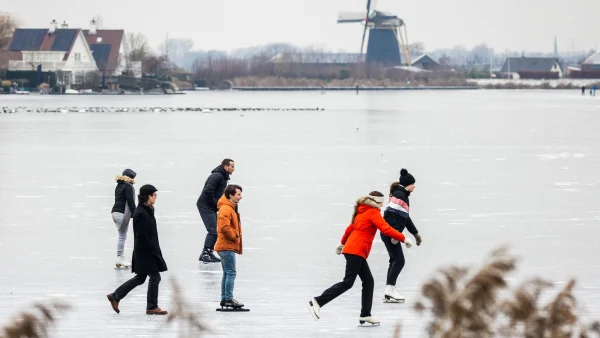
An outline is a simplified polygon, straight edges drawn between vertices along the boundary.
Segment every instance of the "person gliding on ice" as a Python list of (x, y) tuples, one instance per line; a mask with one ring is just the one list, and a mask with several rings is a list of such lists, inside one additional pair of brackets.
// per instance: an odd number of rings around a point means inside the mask
[[(397, 231), (402, 232), (406, 228), (415, 237), (416, 243), (419, 247), (422, 241), (421, 237), (416, 227), (409, 216), (409, 196), (414, 191), (415, 185), (415, 178), (405, 169), (401, 169), (399, 181), (392, 184), (390, 188), (389, 202), (383, 216), (386, 222)], [(405, 297), (397, 293), (396, 286), (397, 279), (405, 264), (405, 260), (401, 245), (394, 239), (381, 232), (381, 238), (387, 249), (389, 256), (389, 266), (387, 272), (387, 280), (384, 294), (386, 303), (405, 302)]]
[(367, 196), (358, 199), (355, 205), (351, 223), (347, 228), (341, 240), (341, 244), (336, 249), (337, 254), (344, 254), (346, 261), (346, 269), (343, 281), (334, 285), (325, 291), (319, 296), (315, 297), (307, 303), (309, 311), (316, 320), (320, 319), (320, 308), (350, 289), (353, 285), (358, 275), (362, 280), (362, 303), (359, 324), (369, 323), (378, 326), (380, 322), (371, 316), (371, 312), (374, 287), (374, 281), (367, 261), (375, 235), (378, 229), (383, 233), (396, 240), (404, 243), (408, 248), (412, 246), (411, 240), (405, 238), (403, 234), (388, 225), (380, 214), (384, 199), (383, 194), (377, 191), (373, 191)]
[(117, 229), (118, 234), (116, 266), (117, 268), (126, 267), (130, 267), (130, 263), (124, 260), (124, 248), (127, 237), (128, 229), (131, 217), (136, 209), (136, 206), (134, 198), (135, 194), (135, 189), (133, 186), (136, 173), (130, 169), (125, 169), (121, 175), (116, 177), (117, 186), (115, 188), (115, 201), (111, 211), (111, 215)]

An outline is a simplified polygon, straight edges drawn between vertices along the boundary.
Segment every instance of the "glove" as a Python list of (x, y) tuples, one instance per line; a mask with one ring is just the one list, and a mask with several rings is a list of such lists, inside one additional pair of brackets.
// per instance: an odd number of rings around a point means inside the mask
[(341, 254), (344, 247), (344, 245), (340, 244), (336, 247), (336, 254), (339, 255)]
[(391, 238), (391, 243), (394, 245), (398, 244), (400, 242), (398, 240), (392, 239)]
[(404, 244), (405, 244), (407, 248), (409, 248), (413, 246), (413, 244), (411, 240), (407, 238), (406, 240), (405, 238)]
[(422, 241), (422, 239), (420, 235), (421, 234), (415, 234), (414, 237), (415, 237), (417, 246), (421, 246), (420, 245)]

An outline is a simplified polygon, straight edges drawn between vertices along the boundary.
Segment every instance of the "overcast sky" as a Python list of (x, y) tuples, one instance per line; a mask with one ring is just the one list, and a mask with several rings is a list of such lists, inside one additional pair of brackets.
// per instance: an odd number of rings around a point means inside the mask
[[(338, 11), (365, 11), (366, 0), (118, 0), (87, 1), (83, 0), (0, 0), (0, 10), (15, 14), (25, 27), (47, 28), (51, 20), (67, 21), (71, 27), (88, 28), (90, 19), (98, 13), (103, 17), (105, 28), (118, 28), (145, 34), (153, 47), (157, 47), (167, 32), (172, 37), (192, 38), (195, 49), (212, 49), (227, 50), (275, 42), (285, 42), (304, 47), (311, 45), (337, 51), (355, 52), (359, 51), (362, 28), (361, 24), (336, 24)], [(391, 12), (400, 16), (407, 23), (409, 42), (423, 42), (428, 50), (459, 45), (471, 48), (475, 45), (484, 42), (498, 51), (516, 50), (549, 52), (553, 51), (554, 35), (558, 37), (559, 51), (597, 48), (600, 43), (600, 0), (393, 0), (377, 0), (377, 9)]]

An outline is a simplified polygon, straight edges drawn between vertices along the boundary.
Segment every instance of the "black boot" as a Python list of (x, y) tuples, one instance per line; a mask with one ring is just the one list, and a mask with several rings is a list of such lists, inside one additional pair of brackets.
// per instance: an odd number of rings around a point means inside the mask
[(208, 253), (211, 257), (213, 261), (213, 262), (218, 263), (222, 262), (221, 261), (220, 257), (216, 256), (213, 252), (213, 250), (209, 250)]

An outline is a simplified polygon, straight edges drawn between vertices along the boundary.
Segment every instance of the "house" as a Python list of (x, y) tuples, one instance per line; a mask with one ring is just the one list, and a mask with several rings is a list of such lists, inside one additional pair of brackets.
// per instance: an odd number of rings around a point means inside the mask
[(527, 57), (524, 56), (520, 57), (509, 57), (505, 62), (500, 72), (504, 75), (514, 76), (515, 74), (522, 79), (557, 79), (563, 77), (563, 71), (558, 58), (552, 57)]
[(587, 58), (581, 65), (581, 68), (576, 70), (571, 71), (570, 76), (574, 78), (600, 79), (600, 53), (596, 53)]
[(40, 29), (16, 29), (7, 49), (10, 53), (10, 58), (8, 62), (8, 71), (36, 71), (40, 65), (42, 72), (61, 72), (59, 81), (69, 85), (78, 81), (84, 81), (86, 74), (99, 71), (94, 58), (81, 29), (70, 29), (64, 25), (60, 28)]
[(4, 54), (9, 58), (8, 65), (8, 72), (26, 72), (39, 71), (57, 73), (57, 82), (66, 85), (74, 85), (83, 83), (98, 75), (109, 76), (116, 76), (121, 75), (123, 71), (131, 71), (137, 77), (141, 77), (141, 62), (126, 62), (125, 53), (125, 34), (123, 30), (100, 30), (95, 28), (94, 21), (90, 30), (71, 28), (64, 22), (59, 29), (54, 21), (49, 29), (16, 29), (10, 42), (7, 50)]
[(127, 62), (126, 57), (126, 40), (124, 30), (108, 30), (96, 29), (92, 24), (92, 28), (88, 30), (82, 30), (87, 42), (91, 49), (99, 71), (108, 75), (115, 76), (119, 76), (125, 71), (132, 72), (134, 77), (141, 78), (142, 74), (142, 65), (141, 61), (131, 62)]
[(434, 59), (428, 55), (424, 54), (419, 56), (413, 61), (412, 60), (412, 65), (413, 67), (417, 67), (426, 70), (435, 70), (439, 68), (439, 63)]

